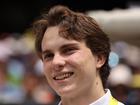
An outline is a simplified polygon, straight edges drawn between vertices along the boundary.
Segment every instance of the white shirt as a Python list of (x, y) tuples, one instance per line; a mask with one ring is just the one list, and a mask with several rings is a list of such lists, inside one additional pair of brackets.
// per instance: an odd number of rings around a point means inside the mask
[[(111, 93), (109, 89), (106, 89), (107, 93), (106, 91), (106, 94), (97, 100), (90, 104), (88, 105), (109, 105), (111, 94)], [(118, 105), (125, 105), (123, 103), (119, 102), (118, 101)], [(61, 101), (60, 103), (57, 105), (61, 105)]]

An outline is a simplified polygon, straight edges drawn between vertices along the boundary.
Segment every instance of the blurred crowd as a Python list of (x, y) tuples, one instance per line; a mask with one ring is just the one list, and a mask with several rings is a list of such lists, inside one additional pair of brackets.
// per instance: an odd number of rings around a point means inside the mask
[[(27, 31), (21, 35), (18, 33), (1, 33), (0, 36), (0, 105), (3, 104), (25, 105), (55, 105), (59, 102), (60, 98), (49, 86), (43, 74), (43, 69), (41, 60), (38, 58), (35, 52), (34, 47), (34, 37), (32, 33), (33, 32)], [(113, 96), (120, 101), (121, 101), (127, 105), (140, 105), (140, 48), (126, 43), (121, 41), (119, 42), (112, 43), (112, 51), (110, 54), (109, 62), (111, 69), (111, 74), (110, 74), (107, 86), (111, 89)]]
[(28, 33), (24, 33), (23, 37), (18, 37), (17, 33), (14, 33), (14, 35), (12, 35), (8, 33), (2, 33), (0, 36), (0, 103), (3, 104), (7, 104), (26, 105), (36, 105), (40, 104), (49, 105), (55, 105), (59, 101), (59, 97), (56, 94), (49, 86), (42, 72), (42, 63), (38, 58), (34, 50), (34, 37), (33, 39), (31, 32), (26, 32)]

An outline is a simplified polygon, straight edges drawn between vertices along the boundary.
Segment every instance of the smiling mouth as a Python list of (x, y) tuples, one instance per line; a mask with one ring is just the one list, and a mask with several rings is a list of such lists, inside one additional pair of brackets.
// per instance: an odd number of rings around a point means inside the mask
[(55, 80), (63, 80), (71, 77), (74, 73), (72, 72), (69, 72), (65, 73), (58, 75), (52, 78)]

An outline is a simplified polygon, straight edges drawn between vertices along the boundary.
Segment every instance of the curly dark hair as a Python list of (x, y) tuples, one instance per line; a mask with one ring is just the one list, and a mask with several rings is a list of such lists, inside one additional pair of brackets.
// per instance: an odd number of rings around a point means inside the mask
[(41, 54), (42, 56), (42, 50), (41, 45), (44, 34), (48, 27), (55, 26), (59, 26), (59, 35), (67, 39), (73, 39), (78, 41), (83, 40), (84, 40), (87, 46), (92, 52), (94, 54), (98, 56), (102, 55), (104, 56), (106, 60), (104, 65), (100, 68), (100, 75), (102, 80), (103, 86), (105, 89), (107, 79), (109, 75), (110, 71), (109, 65), (108, 63), (108, 59), (110, 51), (110, 42), (108, 37), (107, 36), (99, 26), (96, 21), (92, 18), (82, 13), (75, 12), (69, 9), (68, 7), (62, 6), (58, 5), (60, 6), (55, 6), (48, 11), (48, 13), (43, 14), (39, 19), (34, 22), (33, 26), (33, 30), (36, 36), (35, 46), (38, 56), (42, 59)]

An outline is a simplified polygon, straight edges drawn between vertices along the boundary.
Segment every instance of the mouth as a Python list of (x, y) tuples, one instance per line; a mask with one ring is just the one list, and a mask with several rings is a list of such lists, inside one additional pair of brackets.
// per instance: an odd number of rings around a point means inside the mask
[(63, 80), (71, 77), (74, 73), (72, 72), (66, 72), (68, 73), (64, 73), (54, 76), (53, 79), (56, 80)]

